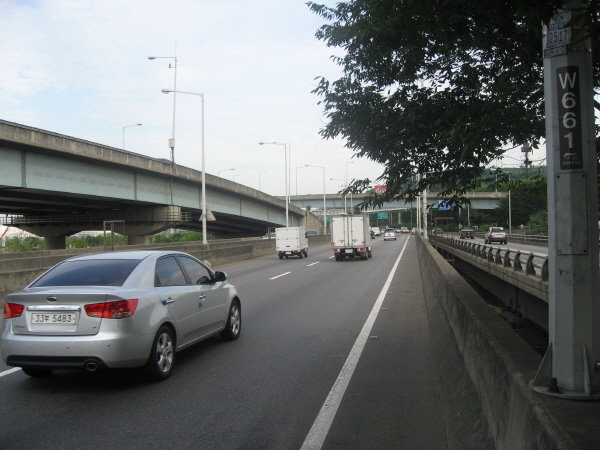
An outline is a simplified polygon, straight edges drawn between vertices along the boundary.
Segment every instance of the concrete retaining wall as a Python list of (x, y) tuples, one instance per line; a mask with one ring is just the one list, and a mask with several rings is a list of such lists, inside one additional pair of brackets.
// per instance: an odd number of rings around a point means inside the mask
[[(470, 385), (480, 400), (468, 405), (480, 409), (487, 423), (487, 428), (496, 448), (509, 450), (520, 449), (590, 449), (600, 447), (598, 419), (600, 407), (596, 402), (580, 402), (558, 399), (536, 393), (529, 389), (528, 382), (534, 378), (542, 358), (524, 342), (484, 301), (431, 245), (417, 236), (419, 258), (431, 324), (434, 331), (434, 348), (442, 385), (444, 409), (451, 415), (457, 405), (452, 405), (464, 395), (465, 388), (459, 385), (453, 391), (452, 387), (444, 383), (444, 378), (452, 375), (444, 362), (445, 356), (456, 348), (460, 354), (460, 360), (455, 364), (464, 367), (471, 381)], [(480, 426), (473, 431), (486, 443), (484, 427)], [(443, 336), (444, 328), (435, 326), (440, 322), (440, 314), (445, 315), (442, 320), (447, 325), (447, 336)], [(454, 448), (481, 448), (475, 446), (459, 442)]]

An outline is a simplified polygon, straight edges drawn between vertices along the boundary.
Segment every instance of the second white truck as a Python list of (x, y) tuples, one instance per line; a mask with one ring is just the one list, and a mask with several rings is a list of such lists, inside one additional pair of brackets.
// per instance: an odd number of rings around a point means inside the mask
[(280, 259), (287, 258), (290, 256), (297, 256), (300, 258), (308, 256), (308, 240), (306, 237), (306, 227), (284, 227), (280, 228), (276, 228), (276, 250)]
[(331, 230), (332, 248), (336, 261), (340, 261), (344, 259), (354, 259), (358, 257), (363, 260), (366, 260), (372, 256), (372, 240), (370, 234), (369, 217), (364, 214), (358, 214), (356, 215), (339, 215), (331, 217)]

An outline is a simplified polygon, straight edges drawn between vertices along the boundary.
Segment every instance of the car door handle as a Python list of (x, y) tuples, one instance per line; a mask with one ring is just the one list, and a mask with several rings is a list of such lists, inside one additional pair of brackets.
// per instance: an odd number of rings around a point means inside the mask
[(205, 299), (206, 297), (206, 295), (205, 294), (201, 294), (200, 296), (199, 294), (199, 299)]
[(166, 299), (163, 299), (162, 301), (163, 305), (167, 305), (175, 302), (174, 301), (174, 300), (170, 298)]

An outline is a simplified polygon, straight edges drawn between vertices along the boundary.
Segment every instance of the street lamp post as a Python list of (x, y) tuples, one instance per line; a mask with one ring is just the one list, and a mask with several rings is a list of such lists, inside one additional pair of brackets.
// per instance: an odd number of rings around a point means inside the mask
[(324, 223), (323, 221), (325, 233), (327, 236), (327, 222), (326, 201), (326, 194), (325, 173), (325, 167), (321, 166), (313, 165), (308, 165), (308, 164), (304, 166), (307, 167), (314, 167), (321, 168), (323, 171), (323, 191), (324, 189), (323, 198), (323, 215)]
[[(345, 181), (345, 185), (347, 189), (348, 187), (348, 164), (353, 164), (353, 161), (348, 161), (346, 162)], [(345, 201), (344, 199), (346, 214), (347, 212), (347, 195), (345, 195)], [(352, 193), (350, 194), (351, 198), (351, 208), (353, 208), (353, 200)]]
[[(345, 180), (341, 179), (334, 178), (330, 178), (330, 180), (340, 181), (343, 183), (341, 187), (344, 188), (348, 187), (347, 186), (347, 184), (345, 184)], [(346, 195), (344, 195), (344, 213), (347, 214), (347, 208)]]
[[(174, 167), (174, 159), (175, 137), (175, 127), (176, 105), (176, 93), (178, 92), (176, 88), (177, 74), (177, 56), (165, 56), (167, 57), (159, 56), (149, 56), (148, 58), (149, 60), (160, 59), (172, 59), (175, 61), (172, 67), (170, 63), (168, 67), (174, 69), (174, 89), (167, 92), (174, 92), (173, 101), (173, 110), (172, 133), (172, 137), (169, 141), (169, 146), (171, 150), (171, 160)], [(162, 93), (167, 93), (164, 89)], [(196, 95), (202, 95), (200, 94), (193, 94)]]
[(137, 126), (141, 126), (142, 124), (143, 123), (139, 123), (137, 124), (130, 125), (128, 126), (124, 126), (123, 129), (123, 150), (125, 150), (125, 129), (131, 127)]
[(508, 192), (509, 196), (509, 237), (512, 238), (512, 217), (511, 199), (510, 180), (510, 172), (509, 175), (509, 188)]
[(183, 91), (179, 91), (164, 89), (161, 91), (165, 94), (172, 92), (175, 94), (179, 93), (200, 96), (201, 100), (202, 126), (201, 124), (202, 139), (201, 144), (202, 168), (201, 166), (202, 177), (201, 181), (202, 187), (202, 194), (201, 198), (202, 206), (202, 243), (207, 244), (207, 217), (206, 194), (205, 159), (205, 141), (204, 118), (204, 93), (196, 93)]
[(286, 221), (286, 227), (290, 226), (289, 225), (289, 184), (288, 179), (289, 179), (288, 156), (288, 149), (289, 143), (269, 142), (259, 142), (259, 145), (280, 145), (284, 146), (285, 166), (284, 165), (285, 171), (285, 201), (286, 207), (285, 211)]

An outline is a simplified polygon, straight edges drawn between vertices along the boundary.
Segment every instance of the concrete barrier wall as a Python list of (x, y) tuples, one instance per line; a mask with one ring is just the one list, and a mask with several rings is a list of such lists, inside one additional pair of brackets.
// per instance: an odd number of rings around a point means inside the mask
[[(471, 385), (480, 400), (471, 406), (480, 407), (495, 447), (499, 449), (582, 449), (599, 448), (598, 433), (598, 405), (593, 402), (573, 402), (539, 394), (529, 389), (528, 382), (534, 378), (542, 359), (507, 325), (428, 242), (417, 236), (418, 253), (432, 329), (439, 320), (435, 315), (444, 314), (449, 336), (443, 336), (443, 327), (435, 327), (434, 348), (442, 382), (443, 402), (447, 404), (454, 401), (463, 394), (464, 386), (457, 386), (458, 391), (448, 394), (452, 388), (444, 385), (443, 379), (454, 369), (444, 365), (444, 356), (452, 351), (454, 345), (460, 354), (459, 365), (463, 365), (471, 381)], [(479, 426), (479, 434), (485, 442), (484, 434)], [(480, 448), (464, 444), (461, 448)], [(453, 405), (446, 405), (449, 412), (453, 410)]]
[[(243, 239), (230, 239), (210, 241), (206, 244), (199, 242), (166, 243), (158, 244), (128, 246), (122, 250), (164, 250), (185, 252), (205, 262), (213, 268), (234, 262), (269, 256), (276, 257), (275, 240), (264, 240), (260, 238), (245, 238)], [(46, 270), (58, 263), (66, 259), (77, 255), (102, 252), (102, 248), (88, 248), (84, 249), (51, 250), (36, 252), (10, 253), (0, 253), (0, 316), (1, 318), (6, 296), (11, 293), (21, 289)], [(316, 236), (309, 238), (309, 247), (323, 245), (329, 243), (329, 236)]]

